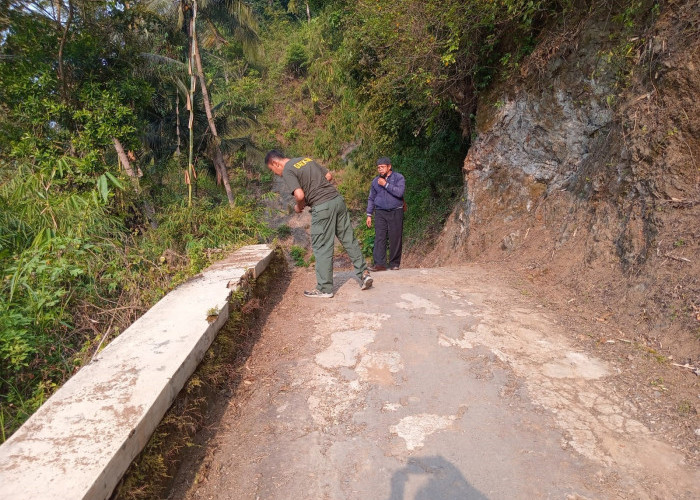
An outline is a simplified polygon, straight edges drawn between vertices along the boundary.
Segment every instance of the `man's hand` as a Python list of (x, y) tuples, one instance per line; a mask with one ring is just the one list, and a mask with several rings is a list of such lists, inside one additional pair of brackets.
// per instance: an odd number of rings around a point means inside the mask
[(388, 183), (387, 182), (385, 178), (381, 177), (379, 177), (378, 182), (379, 185), (383, 187), (384, 186)]
[(297, 188), (293, 193), (296, 203), (294, 209), (296, 213), (301, 213), (304, 209), (306, 205), (305, 198), (305, 193), (301, 188)]
[(366, 219), (366, 224), (369, 229), (372, 225), (372, 216), (368, 215)]

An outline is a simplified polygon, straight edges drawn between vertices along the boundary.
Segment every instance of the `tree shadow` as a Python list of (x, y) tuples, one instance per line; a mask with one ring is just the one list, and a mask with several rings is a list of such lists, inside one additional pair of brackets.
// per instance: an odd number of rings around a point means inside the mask
[[(457, 467), (441, 456), (410, 458), (407, 465), (395, 472), (391, 480), (391, 489), (389, 500), (489, 500), (484, 494), (469, 484)], [(411, 476), (427, 476), (427, 481), (419, 487), (414, 496), (407, 497), (406, 486)], [(413, 492), (408, 491), (409, 496)]]

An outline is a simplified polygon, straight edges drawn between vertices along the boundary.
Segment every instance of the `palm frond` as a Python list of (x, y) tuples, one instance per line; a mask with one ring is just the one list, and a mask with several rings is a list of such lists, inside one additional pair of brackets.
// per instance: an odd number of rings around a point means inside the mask
[(221, 139), (221, 146), (224, 151), (229, 152), (234, 152), (244, 147), (253, 149), (257, 149), (257, 147), (253, 141), (250, 136), (242, 136), (240, 137), (227, 137)]
[(228, 12), (237, 18), (238, 24), (255, 33), (256, 38), (257, 36), (258, 26), (253, 11), (249, 5), (239, 0), (226, 0)]
[(182, 97), (186, 100), (188, 95), (189, 95), (189, 89), (185, 84), (180, 78), (175, 77), (173, 80), (174, 81), (179, 92)]
[(227, 39), (223, 36), (215, 24), (211, 19), (207, 18), (205, 21), (205, 25), (200, 35), (201, 47), (208, 49), (225, 45), (229, 43)]
[(173, 14), (177, 8), (178, 10), (180, 2), (171, 0), (147, 0), (144, 4), (146, 10), (153, 13), (160, 14)]
[(168, 66), (182, 70), (187, 71), (188, 68), (186, 63), (169, 57), (158, 54), (153, 53), (141, 52), (140, 56), (151, 62), (160, 64), (161, 65)]

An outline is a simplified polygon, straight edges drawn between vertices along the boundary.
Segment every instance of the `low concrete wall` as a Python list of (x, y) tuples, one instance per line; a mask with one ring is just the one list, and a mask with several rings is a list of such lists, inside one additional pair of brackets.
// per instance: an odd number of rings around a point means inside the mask
[[(268, 265), (274, 252), (266, 245), (256, 245), (243, 248), (168, 294), (69, 380), (16, 432), (0, 448), (0, 495), (2, 499), (107, 499), (124, 472), (143, 447), (184, 384), (196, 368), (219, 330), (229, 317), (229, 298), (249, 269), (256, 278)], [(206, 316), (211, 309), (220, 310), (217, 319), (210, 324)]]

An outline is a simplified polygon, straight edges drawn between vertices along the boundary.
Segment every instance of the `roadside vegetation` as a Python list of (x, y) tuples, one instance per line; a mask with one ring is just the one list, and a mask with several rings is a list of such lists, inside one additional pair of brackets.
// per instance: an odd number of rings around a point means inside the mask
[[(462, 161), (474, 136), (477, 99), (495, 82), (517, 70), (522, 59), (534, 49), (541, 28), (561, 21), (573, 7), (571, 0), (408, 0), (400, 2), (385, 0), (249, 0), (164, 1), (0, 0), (0, 442), (4, 441), (65, 380), (169, 290), (236, 246), (272, 239), (260, 203), (272, 177), (260, 164), (264, 151), (275, 146), (290, 155), (311, 155), (338, 171), (341, 190), (352, 208), (362, 212), (377, 156), (387, 155), (408, 180), (407, 244), (435, 236), (462, 190)], [(359, 229), (365, 252), (371, 252), (371, 232)]]
[[(267, 66), (266, 81), (276, 90), (270, 94), (270, 104), (261, 121), (264, 128), (258, 132), (256, 143), (281, 146), (292, 155), (309, 155), (322, 160), (332, 169), (342, 170), (340, 189), (353, 209), (363, 210), (370, 178), (376, 174), (376, 157), (391, 156), (395, 170), (402, 172), (408, 179), (406, 233), (409, 244), (436, 234), (462, 190), (462, 163), (474, 134), (477, 98), (491, 83), (517, 68), (520, 61), (533, 49), (539, 28), (560, 14), (569, 2), (509, 0), (499, 1), (363, 1), (289, 2), (286, 14), (276, 2), (261, 2), (260, 16), (270, 29), (262, 30)], [(360, 239), (371, 239), (371, 233), (359, 228)]]
[[(1, 443), (73, 373), (173, 287), (235, 247), (267, 239), (269, 234), (257, 205), (248, 192), (249, 177), (238, 154), (257, 104), (237, 89), (244, 84), (245, 51), (257, 47), (256, 27), (249, 9), (209, 2), (199, 13), (199, 48), (193, 41), (194, 3), (142, 2), (18, 1), (0, 3), (0, 318), (0, 439)], [(202, 56), (206, 75), (198, 79), (196, 51)], [(228, 156), (228, 172), (221, 171), (223, 153)], [(205, 104), (211, 104), (215, 113), (210, 121)], [(227, 43), (212, 44), (214, 33)], [(202, 92), (202, 79), (208, 84), (209, 96)]]

